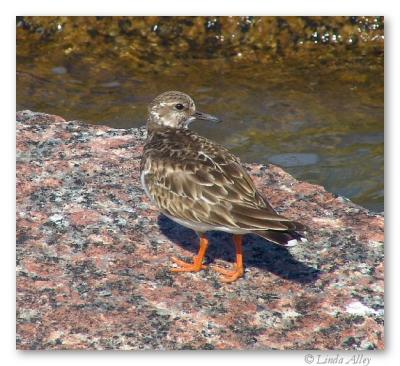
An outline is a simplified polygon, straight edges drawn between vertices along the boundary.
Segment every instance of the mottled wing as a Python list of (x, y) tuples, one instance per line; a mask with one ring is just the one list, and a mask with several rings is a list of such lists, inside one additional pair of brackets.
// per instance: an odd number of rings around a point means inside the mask
[[(194, 134), (190, 134), (185, 131), (185, 135), (170, 137), (166, 140), (160, 136), (156, 138), (146, 146), (142, 170), (146, 173), (143, 178), (149, 195), (164, 213), (185, 221), (196, 223), (202, 223), (217, 227), (225, 227), (233, 230), (238, 229), (251, 231), (264, 230), (302, 230), (301, 225), (279, 215), (270, 206), (257, 191), (250, 177), (241, 165), (240, 161), (226, 149)], [(187, 144), (192, 145), (190, 149), (186, 148)], [(178, 146), (181, 142), (185, 146)]]

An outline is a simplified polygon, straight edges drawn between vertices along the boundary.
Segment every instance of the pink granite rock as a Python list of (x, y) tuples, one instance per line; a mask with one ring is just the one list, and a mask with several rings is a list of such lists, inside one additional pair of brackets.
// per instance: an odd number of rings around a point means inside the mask
[[(245, 237), (245, 277), (232, 284), (222, 284), (214, 271), (208, 270), (197, 273), (170, 273), (171, 255), (189, 258), (197, 251), (198, 244), (196, 235), (159, 214), (144, 195), (139, 181), (139, 163), (145, 135), (145, 129), (118, 130), (102, 126), (91, 126), (75, 121), (67, 122), (60, 117), (27, 111), (17, 112), (17, 349), (114, 349), (125, 350), (164, 349), (384, 349), (383, 310), (384, 273), (383, 260), (384, 221), (383, 217), (326, 191), (320, 186), (298, 181), (277, 166), (252, 164), (247, 167), (257, 186), (278, 211), (309, 226), (308, 242), (286, 250), (255, 236)], [(211, 246), (207, 256), (207, 262), (229, 266), (235, 257), (230, 235), (216, 232), (209, 234)]]

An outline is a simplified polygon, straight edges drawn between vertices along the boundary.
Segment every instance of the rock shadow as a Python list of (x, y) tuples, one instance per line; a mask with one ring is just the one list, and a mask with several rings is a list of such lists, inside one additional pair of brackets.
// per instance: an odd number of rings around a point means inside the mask
[[(247, 267), (253, 266), (272, 273), (284, 279), (301, 283), (311, 283), (315, 281), (319, 278), (321, 272), (296, 260), (286, 248), (272, 243), (256, 235), (249, 234), (244, 236), (244, 260)], [(194, 231), (176, 223), (167, 217), (161, 214), (158, 218), (158, 224), (162, 233), (175, 243), (196, 254), (199, 248), (199, 242), (198, 237)], [(235, 260), (235, 252), (231, 234), (217, 231), (207, 232), (210, 243), (206, 257), (206, 262), (211, 263), (216, 259), (221, 259), (233, 263)]]

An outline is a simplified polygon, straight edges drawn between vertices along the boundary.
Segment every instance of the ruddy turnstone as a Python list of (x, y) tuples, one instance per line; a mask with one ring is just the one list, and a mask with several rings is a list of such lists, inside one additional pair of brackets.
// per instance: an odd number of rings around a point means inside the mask
[(171, 270), (175, 272), (196, 272), (207, 267), (202, 263), (208, 246), (208, 240), (205, 235), (206, 231), (217, 230), (232, 233), (236, 249), (236, 263), (233, 270), (213, 267), (222, 274), (222, 282), (232, 282), (244, 275), (242, 243), (242, 234), (253, 233), (283, 246), (292, 246), (302, 237), (295, 231), (303, 231), (307, 228), (302, 224), (277, 214), (267, 201), (257, 190), (253, 182), (237, 157), (232, 154), (225, 148), (189, 130), (188, 126), (194, 119), (218, 122), (217, 117), (197, 111), (193, 100), (186, 94), (176, 91), (168, 91), (155, 98), (149, 106), (147, 126), (148, 134), (141, 162), (141, 181), (147, 195), (163, 214), (178, 223), (197, 232), (200, 238), (200, 249), (191, 264), (174, 257), (170, 258), (179, 266)]

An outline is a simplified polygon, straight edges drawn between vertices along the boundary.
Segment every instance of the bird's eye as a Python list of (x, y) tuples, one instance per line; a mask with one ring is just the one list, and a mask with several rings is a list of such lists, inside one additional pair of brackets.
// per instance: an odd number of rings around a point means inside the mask
[(181, 104), (179, 103), (175, 105), (175, 108), (179, 110), (183, 110), (184, 108), (185, 107)]

